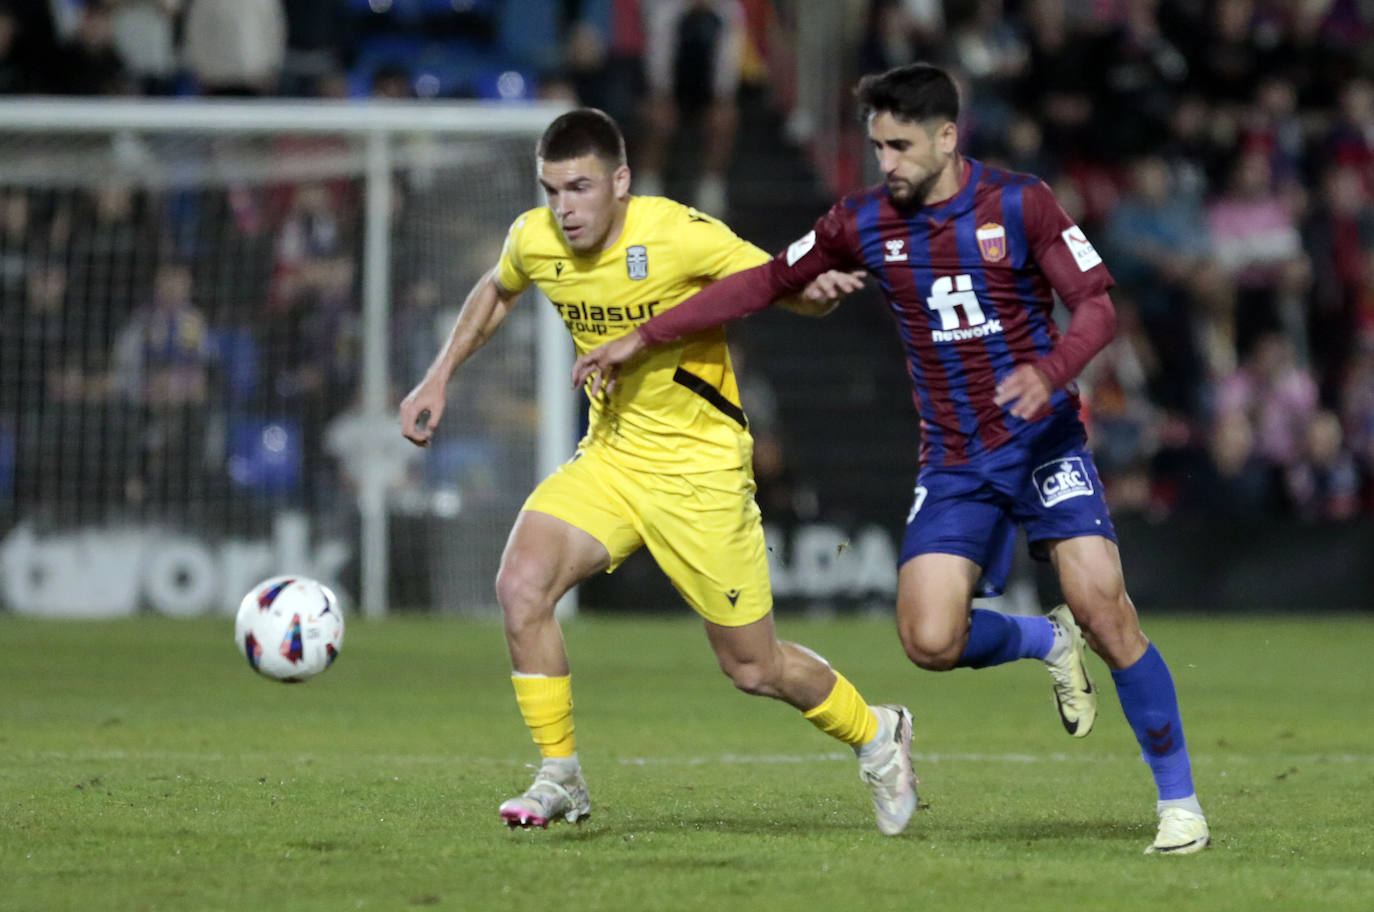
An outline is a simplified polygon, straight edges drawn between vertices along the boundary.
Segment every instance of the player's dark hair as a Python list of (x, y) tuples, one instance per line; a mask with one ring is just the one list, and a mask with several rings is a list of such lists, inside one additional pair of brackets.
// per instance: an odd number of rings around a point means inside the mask
[(924, 63), (916, 63), (892, 69), (880, 74), (870, 74), (861, 78), (855, 89), (855, 95), (859, 104), (861, 117), (865, 122), (873, 113), (887, 113), (901, 121), (920, 123), (935, 119), (957, 122), (959, 111), (959, 95), (954, 81), (943, 68)]
[(561, 162), (593, 153), (612, 169), (626, 164), (625, 142), (620, 128), (610, 116), (597, 108), (578, 108), (560, 115), (545, 130), (537, 146), (537, 155), (544, 161)]

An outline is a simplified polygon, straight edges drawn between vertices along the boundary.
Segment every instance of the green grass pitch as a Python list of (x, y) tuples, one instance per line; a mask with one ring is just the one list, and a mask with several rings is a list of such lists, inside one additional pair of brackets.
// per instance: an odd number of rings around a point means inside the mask
[(499, 824), (495, 806), (527, 785), (535, 755), (514, 706), (500, 625), (444, 618), (352, 619), (339, 663), (319, 679), (291, 687), (257, 678), (234, 648), (231, 619), (59, 623), (0, 616), (0, 910), (345, 910), (349, 909), (750, 910), (1370, 910), (1374, 905), (1374, 618), (1317, 614), (1309, 617), (1147, 618), (1145, 626), (1171, 663), (1183, 704), (1198, 789), (1213, 829), (1213, 847), (1198, 857), (1142, 857), (1153, 834), (1153, 790), (1102, 664), (1092, 659), (1104, 701), (1094, 734), (1080, 742), (1062, 733), (1043, 670), (1031, 661), (982, 672), (928, 673), (906, 663), (888, 620), (779, 620), (780, 633), (823, 652), (873, 702), (908, 702), (915, 714), (923, 809), (898, 839), (879, 836), (853, 758), (783, 705), (737, 694), (716, 668), (698, 623), (682, 620), (583, 618), (565, 625), (573, 666), (580, 750), (591, 789), (594, 816), (583, 825), (514, 832)]

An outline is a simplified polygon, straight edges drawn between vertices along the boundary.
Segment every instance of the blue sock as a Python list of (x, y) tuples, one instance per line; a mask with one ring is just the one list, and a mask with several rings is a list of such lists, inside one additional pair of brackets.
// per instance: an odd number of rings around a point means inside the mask
[(1125, 716), (1142, 748), (1142, 757), (1151, 769), (1161, 800), (1186, 798), (1194, 793), (1191, 769), (1175, 688), (1169, 669), (1156, 647), (1152, 643), (1140, 660), (1127, 668), (1111, 672)]
[(1044, 659), (1053, 644), (1053, 629), (1047, 618), (1036, 616), (1006, 615), (988, 609), (974, 609), (972, 613), (971, 626), (967, 644), (957, 663), (957, 667), (985, 668), (1024, 658)]

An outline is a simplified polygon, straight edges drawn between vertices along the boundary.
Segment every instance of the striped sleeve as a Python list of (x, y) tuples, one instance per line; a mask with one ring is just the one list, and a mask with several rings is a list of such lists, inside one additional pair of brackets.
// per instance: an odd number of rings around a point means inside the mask
[(639, 335), (648, 344), (658, 344), (723, 324), (763, 309), (779, 298), (801, 290), (813, 279), (829, 270), (853, 268), (852, 257), (848, 255), (843, 208), (837, 205), (818, 221), (812, 231), (795, 241), (769, 262), (724, 278), (668, 311), (652, 318), (638, 328)]
[(1064, 211), (1047, 185), (1041, 180), (1025, 186), (1023, 208), (1026, 237), (1033, 257), (1059, 297), (1071, 308), (1080, 301), (1104, 293), (1115, 284), (1101, 257), (1082, 231)]

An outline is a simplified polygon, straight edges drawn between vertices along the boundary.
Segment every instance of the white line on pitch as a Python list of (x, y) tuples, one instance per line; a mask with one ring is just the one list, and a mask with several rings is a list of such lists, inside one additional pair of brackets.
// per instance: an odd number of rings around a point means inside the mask
[[(812, 754), (779, 754), (757, 755), (725, 754), (713, 756), (681, 757), (621, 757), (617, 762), (624, 766), (653, 766), (664, 765), (687, 766), (716, 765), (793, 764), (840, 761), (851, 762), (855, 759), (852, 752), (829, 752)], [(1071, 760), (1100, 761), (1100, 757), (1071, 758), (1068, 754), (1059, 753), (1046, 755), (962, 753), (914, 753), (913, 761), (922, 763), (959, 762), (993, 762), (1025, 764), (1043, 762), (1063, 762)]]

